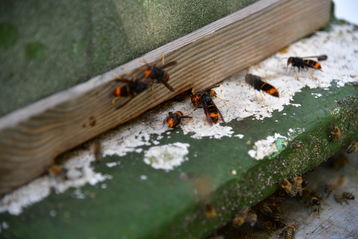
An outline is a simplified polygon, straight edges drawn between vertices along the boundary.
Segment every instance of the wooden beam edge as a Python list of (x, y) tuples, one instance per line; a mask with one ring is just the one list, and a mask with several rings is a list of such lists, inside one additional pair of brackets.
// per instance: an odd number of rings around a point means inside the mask
[[(206, 88), (220, 81), (238, 71), (242, 70), (272, 54), (279, 49), (327, 24), (329, 20), (330, 6), (330, 0), (318, 0), (313, 2), (308, 0), (261, 0), (253, 4), (146, 54), (130, 62), (101, 75), (95, 77), (86, 82), (51, 96), (4, 116), (0, 120), (0, 194), (11, 190), (42, 174), (59, 154), (143, 113), (179, 93), (191, 88), (198, 89)], [(148, 62), (159, 63), (161, 55), (166, 55), (167, 60), (177, 60), (179, 64), (168, 71), (171, 77), (170, 82), (176, 90), (174, 94), (162, 86), (158, 86), (139, 95), (124, 107), (118, 110), (111, 103), (110, 93), (118, 83), (113, 82), (113, 74), (138, 76), (144, 73), (136, 69), (143, 65), (140, 60), (144, 59)], [(90, 119), (95, 118), (97, 123), (90, 127)]]

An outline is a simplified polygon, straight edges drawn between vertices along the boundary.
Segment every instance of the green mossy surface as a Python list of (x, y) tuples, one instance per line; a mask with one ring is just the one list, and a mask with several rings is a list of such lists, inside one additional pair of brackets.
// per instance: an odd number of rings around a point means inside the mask
[[(328, 90), (307, 88), (295, 95), (293, 103), (303, 105), (300, 107), (288, 106), (281, 112), (274, 111), (272, 119), (256, 120), (250, 118), (240, 121), (233, 121), (227, 124), (234, 128), (234, 132), (246, 135), (243, 139), (226, 137), (219, 139), (205, 139), (197, 140), (183, 134), (180, 129), (160, 140), (160, 145), (177, 142), (190, 143), (188, 160), (171, 172), (153, 169), (143, 162), (143, 153), (130, 153), (123, 157), (113, 156), (107, 157), (102, 161), (93, 165), (101, 173), (111, 175), (112, 179), (94, 186), (85, 186), (80, 189), (86, 199), (78, 199), (75, 195), (75, 189), (69, 190), (62, 194), (52, 194), (44, 200), (27, 208), (19, 217), (0, 213), (0, 222), (6, 222), (10, 227), (0, 233), (0, 237), (5, 239), (10, 238), (38, 239), (81, 238), (155, 239), (164, 238), (204, 238), (216, 228), (227, 223), (237, 209), (256, 203), (271, 194), (276, 189), (278, 180), (293, 174), (305, 172), (313, 168), (342, 148), (348, 145), (358, 134), (358, 122), (356, 118), (358, 107), (358, 87), (350, 85), (339, 88), (333, 87)], [(290, 128), (295, 129), (305, 129), (286, 144), (281, 139), (276, 142), (281, 148), (281, 152), (261, 160), (254, 160), (247, 153), (253, 146), (246, 141), (255, 142), (275, 133), (285, 136)], [(205, 201), (199, 200), (195, 192), (196, 188), (194, 183), (197, 178), (206, 180), (213, 194)], [(328, 130), (333, 124), (341, 128), (342, 138), (332, 142), (328, 142)], [(203, 206), (208, 201), (217, 209), (217, 217), (210, 219), (204, 216)], [(112, 168), (106, 167), (106, 162), (120, 161), (120, 165)], [(311, 93), (319, 93), (323, 96), (316, 99)], [(148, 180), (141, 180), (140, 175), (146, 175)], [(56, 212), (56, 216), (50, 216), (51, 212)], [(183, 178), (183, 174), (191, 176)], [(237, 174), (231, 174), (234, 169)]]
[(17, 30), (16, 27), (11, 24), (4, 23), (0, 23), (0, 47), (5, 49), (10, 47), (14, 45), (18, 39), (18, 35), (19, 35)]
[(64, 90), (133, 59), (147, 52), (193, 31), (252, 3), (256, 0), (136, 0), (73, 1), (69, 0), (56, 1), (52, 0), (48, 1), (32, 0), (24, 1), (2, 0), (0, 6), (0, 116), (27, 105), (59, 91)]

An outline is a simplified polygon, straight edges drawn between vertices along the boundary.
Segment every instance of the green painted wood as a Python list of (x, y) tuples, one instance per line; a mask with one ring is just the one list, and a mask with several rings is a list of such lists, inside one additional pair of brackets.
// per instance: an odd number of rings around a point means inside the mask
[[(171, 139), (166, 136), (159, 143), (163, 144), (181, 142), (190, 144), (189, 160), (171, 172), (153, 169), (142, 161), (143, 153), (131, 153), (124, 157), (111, 156), (94, 165), (97, 171), (114, 176), (112, 180), (106, 181), (107, 189), (102, 189), (101, 185), (82, 187), (81, 191), (86, 195), (85, 199), (77, 199), (74, 195), (74, 190), (70, 190), (63, 194), (53, 194), (42, 202), (29, 207), (19, 217), (0, 213), (0, 222), (6, 221), (10, 228), (2, 231), (0, 237), (5, 239), (10, 238), (38, 239), (81, 238), (155, 239), (164, 238), (204, 238), (216, 228), (226, 223), (239, 208), (256, 203), (271, 194), (275, 189), (279, 180), (292, 174), (305, 172), (315, 167), (346, 145), (358, 135), (358, 122), (356, 117), (358, 113), (358, 87), (350, 85), (340, 88), (333, 87), (329, 90), (317, 89), (311, 90), (307, 88), (295, 95), (293, 103), (299, 104), (303, 107), (286, 106), (283, 112), (274, 112), (273, 117), (262, 120), (247, 119), (228, 123), (236, 132), (244, 133), (245, 139), (231, 138), (195, 140), (178, 129), (178, 133), (171, 134)], [(250, 158), (247, 153), (253, 145), (245, 144), (247, 140), (254, 142), (274, 133), (286, 135), (290, 128), (304, 128), (305, 132), (298, 135), (278, 155), (269, 157), (259, 161)], [(204, 215), (203, 204), (195, 195), (194, 178), (206, 178), (212, 190), (211, 202), (217, 210), (217, 217), (210, 219)], [(333, 123), (342, 129), (342, 139), (328, 143), (328, 129)], [(113, 161), (120, 161), (120, 166), (109, 168), (104, 163)], [(323, 94), (321, 98), (315, 99), (311, 92)], [(149, 179), (141, 180), (139, 175), (146, 175)], [(183, 172), (192, 176), (188, 178), (183, 178)], [(56, 216), (49, 215), (52, 210), (56, 211)], [(237, 174), (233, 175), (231, 170), (236, 170)]]
[(69, 0), (59, 1), (46, 1), (34, 0), (24, 1), (2, 0), (0, 6), (0, 116), (57, 92), (69, 88), (94, 76), (131, 60), (166, 43), (176, 39), (250, 4), (256, 0), (200, 0), (196, 1), (184, 0), (129, 0), (73, 1)]

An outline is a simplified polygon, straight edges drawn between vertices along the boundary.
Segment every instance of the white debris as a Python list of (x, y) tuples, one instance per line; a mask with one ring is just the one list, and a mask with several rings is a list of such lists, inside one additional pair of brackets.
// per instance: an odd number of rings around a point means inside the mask
[(151, 147), (150, 149), (145, 152), (144, 162), (149, 165), (156, 169), (162, 169), (166, 171), (169, 171), (180, 165), (184, 161), (189, 159), (185, 156), (190, 152), (188, 150), (189, 144), (176, 142), (177, 143)]
[(107, 165), (106, 166), (110, 168), (120, 165), (120, 162), (109, 162), (105, 164)]
[(57, 214), (56, 210), (51, 210), (50, 209), (49, 214), (51, 217), (55, 217)]
[[(255, 90), (243, 80), (247, 72), (242, 72), (224, 81), (220, 86), (215, 89), (219, 97), (214, 99), (215, 103), (220, 110), (226, 122), (234, 120), (241, 120), (248, 117), (259, 120), (272, 116), (273, 111), (282, 111), (285, 105), (293, 105), (299, 108), (300, 104), (292, 103), (294, 95), (305, 87), (329, 90), (333, 81), (339, 88), (349, 82), (357, 81), (358, 69), (358, 46), (358, 33), (353, 26), (332, 26), (331, 32), (318, 32), (313, 36), (297, 42), (289, 47), (286, 54), (277, 53), (258, 64), (249, 68), (248, 72), (258, 75), (277, 88), (280, 94), (279, 98)], [(236, 134), (231, 126), (220, 124), (209, 126), (205, 119), (203, 109), (194, 109), (189, 99), (175, 104), (165, 104), (135, 119), (100, 137), (103, 152), (103, 156), (110, 155), (124, 156), (131, 151), (141, 155), (144, 146), (158, 145), (163, 137), (170, 138), (173, 131), (162, 123), (168, 111), (181, 111), (185, 114), (191, 114), (193, 120), (185, 120), (180, 127), (184, 133), (196, 139), (207, 137), (218, 139), (224, 137), (241, 137), (240, 133)], [(65, 165), (65, 177), (56, 177), (44, 176), (6, 195), (0, 202), (0, 213), (8, 211), (13, 214), (20, 214), (23, 208), (41, 200), (49, 195), (51, 189), (58, 193), (63, 192), (71, 187), (79, 187), (88, 183), (92, 185), (110, 178), (110, 176), (97, 173), (90, 167), (90, 163), (93, 159), (92, 153), (88, 150), (80, 150), (77, 155), (71, 154), (70, 159)], [(168, 171), (178, 166), (187, 159), (189, 145), (177, 143), (161, 146), (151, 147), (145, 154), (145, 162), (156, 168)], [(329, 59), (321, 62), (323, 71), (316, 71), (312, 70), (310, 74), (302, 72), (297, 80), (294, 70), (286, 70), (286, 63), (289, 56), (321, 55), (326, 53)], [(255, 143), (255, 149), (249, 151), (250, 155), (257, 159), (261, 159), (277, 150), (271, 141), (275, 139), (275, 135)], [(315, 98), (322, 97), (321, 93), (311, 93)], [(290, 139), (295, 134), (291, 133), (286, 136)], [(107, 163), (108, 168), (115, 164)], [(173, 151), (179, 153), (174, 155)], [(179, 133), (176, 129), (174, 132)]]
[[(200, 139), (204, 137), (214, 138), (218, 139), (223, 137), (225, 136), (229, 137), (233, 135), (233, 131), (232, 127), (228, 126), (224, 126), (219, 124), (212, 125), (212, 126), (208, 125), (204, 120), (203, 118), (202, 123), (196, 124), (190, 124), (183, 126), (182, 125), (184, 134), (187, 134), (193, 132), (195, 133), (190, 137), (192, 137), (196, 139)], [(203, 112), (198, 112), (202, 115), (203, 115)]]
[(305, 130), (304, 128), (298, 128), (294, 129), (290, 128), (287, 133), (287, 136), (288, 140), (292, 140), (298, 135), (306, 131)]
[(322, 96), (322, 94), (318, 93), (312, 93), (310, 94), (314, 96), (314, 98), (318, 98)]
[(140, 178), (142, 180), (147, 180), (148, 177), (145, 175), (141, 175)]
[(300, 107), (302, 105), (300, 104), (292, 104), (294, 103), (290, 104), (295, 107)]
[(244, 135), (242, 134), (238, 134), (234, 135), (234, 137), (238, 137), (240, 139), (244, 138)]
[(73, 193), (74, 197), (76, 197), (78, 199), (85, 199), (86, 197), (86, 195), (82, 192), (80, 188), (76, 188)]
[[(252, 150), (249, 150), (248, 154), (253, 158), (260, 160), (276, 152), (278, 152), (277, 143), (276, 143), (278, 139), (288, 140), (286, 139), (288, 138), (277, 133), (276, 132), (274, 136), (269, 136), (265, 139), (255, 142)], [(287, 142), (283, 142), (283, 144), (287, 144)]]
[(0, 233), (4, 230), (8, 229), (9, 227), (8, 223), (4, 221), (5, 222), (0, 223)]
[[(43, 199), (49, 195), (52, 189), (57, 193), (61, 193), (72, 187), (80, 187), (88, 183), (92, 185), (110, 178), (110, 176), (94, 172), (90, 164), (91, 162), (95, 160), (93, 155), (90, 150), (81, 150), (83, 151), (78, 151), (69, 155), (71, 159), (63, 165), (63, 172), (57, 176), (44, 176), (35, 180), (28, 184), (4, 196), (4, 197), (0, 202), (0, 212), (8, 212), (11, 214), (17, 215), (21, 213), (24, 208)], [(75, 195), (80, 198), (85, 196), (75, 191)]]
[(2, 224), (2, 228), (4, 229), (8, 229), (9, 227), (8, 223), (4, 221)]

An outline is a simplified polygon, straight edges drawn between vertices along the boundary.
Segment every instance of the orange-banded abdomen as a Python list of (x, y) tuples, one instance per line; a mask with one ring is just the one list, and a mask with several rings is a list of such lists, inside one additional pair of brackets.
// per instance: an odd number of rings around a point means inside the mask
[(308, 68), (309, 67), (315, 69), (319, 69), (320, 71), (321, 67), (321, 64), (319, 62), (312, 60), (304, 60), (304, 61)]
[(279, 97), (279, 93), (277, 89), (271, 85), (267, 83), (265, 83), (262, 81), (263, 84), (260, 87), (260, 89), (269, 94), (276, 97)]
[(259, 91), (261, 90), (273, 96), (278, 97), (279, 97), (279, 93), (277, 89), (273, 86), (263, 81), (260, 76), (255, 75), (251, 74), (247, 74), (245, 78), (245, 81), (250, 85), (254, 87), (254, 89), (258, 90)]
[(207, 109), (209, 113), (209, 115), (213, 123), (217, 123), (219, 119), (219, 113), (217, 107), (213, 104), (209, 104), (207, 108)]
[(123, 86), (116, 87), (114, 91), (113, 90), (113, 95), (116, 97), (125, 97), (129, 96), (129, 93), (128, 86), (125, 85)]

